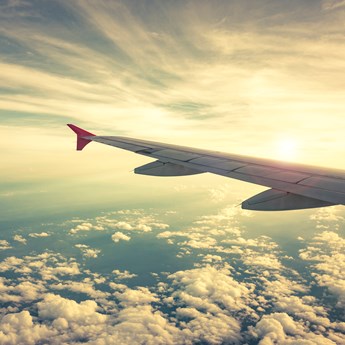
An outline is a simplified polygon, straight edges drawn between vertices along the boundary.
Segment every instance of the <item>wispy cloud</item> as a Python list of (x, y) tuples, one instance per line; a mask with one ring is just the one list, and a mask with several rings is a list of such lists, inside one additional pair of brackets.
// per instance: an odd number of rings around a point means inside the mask
[[(204, 124), (219, 131), (218, 139), (225, 140), (225, 131), (235, 128), (243, 128), (243, 134), (249, 136), (254, 133), (250, 128), (262, 128), (261, 134), (256, 133), (257, 140), (278, 127), (270, 119), (279, 113), (279, 124), (293, 132), (301, 134), (299, 129), (311, 125), (318, 130), (328, 126), (330, 115), (333, 119), (332, 125), (340, 121), (343, 78), (338, 77), (343, 65), (344, 52), (341, 48), (341, 29), (336, 27), (340, 20), (332, 21), (333, 30), (326, 29), (331, 19), (314, 11), (314, 20), (306, 21), (296, 15), (297, 11), (281, 3), (273, 10), (265, 6), (246, 13), (248, 3), (222, 2), (211, 8), (207, 2), (157, 6), (152, 3), (141, 4), (142, 11), (138, 11), (133, 3), (97, 2), (82, 1), (70, 3), (63, 2), (59, 5), (63, 10), (71, 13), (81, 28), (87, 28), (108, 41), (99, 50), (76, 30), (72, 30), (69, 37), (61, 26), (48, 27), (44, 30), (45, 23), (31, 25), (21, 18), (15, 29), (7, 22), (3, 32), (4, 36), (22, 45), (21, 53), (31, 49), (34, 55), (28, 57), (29, 63), (11, 57), (12, 64), (2, 64), (3, 87), (25, 90), (16, 94), (1, 96), (2, 109), (60, 115), (72, 114), (90, 122), (121, 122), (121, 129), (133, 131), (133, 123), (141, 123), (141, 131), (157, 136), (165, 131), (171, 132), (177, 128), (187, 131), (196, 128), (195, 136), (202, 135)], [(242, 25), (236, 18), (235, 11), (244, 15)], [(158, 119), (160, 124), (159, 131), (150, 125)], [(236, 133), (232, 140), (241, 140)], [(300, 12), (308, 10), (301, 4)]]
[(323, 0), (322, 3), (322, 8), (325, 10), (331, 10), (343, 7), (344, 5), (345, 7), (345, 1), (341, 0)]

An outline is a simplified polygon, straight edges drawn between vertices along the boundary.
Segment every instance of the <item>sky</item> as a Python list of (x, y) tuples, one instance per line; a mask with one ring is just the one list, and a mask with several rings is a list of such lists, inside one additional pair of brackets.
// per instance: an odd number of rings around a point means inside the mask
[(147, 158), (93, 142), (81, 152), (75, 152), (75, 136), (65, 124), (72, 123), (96, 134), (125, 136), (245, 155), (293, 161), (305, 164), (344, 169), (345, 79), (345, 0), (229, 0), (225, 1), (83, 0), (0, 0), (0, 259), (1, 299), (0, 342), (8, 344), (34, 344), (38, 342), (108, 344), (117, 343), (170, 344), (340, 344), (344, 342), (345, 321), (344, 240), (345, 209), (341, 206), (317, 210), (260, 213), (243, 211), (237, 206), (244, 200), (262, 191), (261, 187), (208, 174), (175, 178), (158, 178), (135, 175), (132, 169), (149, 162)]
[[(68, 205), (67, 194), (60, 195), (61, 189), (73, 188), (87, 178), (94, 180), (83, 184), (80, 189), (100, 178), (112, 184), (117, 173), (130, 171), (142, 162), (139, 158), (95, 145), (81, 155), (73, 152), (73, 137), (64, 124), (74, 123), (100, 135), (122, 135), (256, 156), (291, 160), (308, 164), (341, 168), (345, 165), (339, 158), (343, 153), (344, 101), (344, 5), (342, 1), (190, 1), (3, 1), (0, 6), (1, 74), (0, 86), (1, 148), (3, 160), (1, 172), (2, 185), (0, 192), (2, 196), (33, 192), (43, 194), (54, 185), (56, 196), (54, 201), (41, 195), (43, 204)], [(143, 181), (134, 182), (124, 173), (122, 179), (127, 187)], [(79, 189), (73, 195), (82, 195)], [(85, 202), (73, 199), (76, 204)]]

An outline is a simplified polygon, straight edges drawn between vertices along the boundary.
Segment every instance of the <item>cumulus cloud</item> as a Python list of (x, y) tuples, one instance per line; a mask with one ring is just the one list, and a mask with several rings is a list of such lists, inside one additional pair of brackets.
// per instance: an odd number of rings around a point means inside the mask
[(41, 318), (48, 319), (52, 320), (62, 318), (69, 322), (79, 322), (83, 324), (92, 324), (103, 323), (107, 320), (107, 316), (97, 312), (98, 307), (95, 301), (91, 300), (81, 301), (83, 302), (78, 303), (73, 300), (67, 299), (62, 297), (58, 295), (50, 294), (46, 294), (43, 299), (43, 300), (37, 303), (38, 310), (38, 314)]
[(100, 225), (93, 225), (92, 223), (86, 222), (82, 222), (84, 223), (79, 224), (75, 227), (71, 229), (70, 229), (69, 233), (71, 234), (75, 234), (81, 231), (87, 231), (96, 230), (100, 230), (98, 231), (104, 230), (104, 227)]
[(50, 287), (54, 290), (68, 290), (77, 293), (82, 293), (87, 295), (92, 298), (97, 299), (104, 298), (108, 297), (109, 293), (99, 290), (95, 289), (94, 284), (90, 279), (86, 278), (81, 282), (73, 281), (69, 281), (50, 285)]
[[(110, 231), (116, 229), (120, 230), (144, 232), (150, 232), (154, 229), (165, 229), (169, 227), (169, 225), (161, 222), (156, 219), (155, 216), (148, 214), (142, 210), (122, 210), (117, 212), (109, 212), (102, 216), (96, 217), (95, 219), (84, 221), (80, 221), (80, 224), (70, 229), (69, 233), (73, 235), (79, 232), (86, 232), (95, 230), (100, 231)], [(119, 234), (122, 232), (116, 232)]]
[(22, 312), (8, 314), (3, 317), (0, 322), (0, 342), (3, 344), (15, 345), (18, 344), (36, 344), (40, 341), (54, 336), (57, 333), (53, 330), (50, 330), (46, 325), (34, 324), (32, 317), (28, 311), (20, 311)]
[(301, 249), (299, 255), (301, 259), (315, 263), (313, 266), (315, 270), (312, 274), (318, 285), (325, 287), (327, 287), (328, 291), (337, 298), (339, 307), (345, 307), (345, 281), (343, 273), (345, 270), (345, 239), (337, 233), (330, 231), (323, 231), (315, 236), (312, 241), (311, 244), (304, 249)]
[(27, 241), (23, 236), (19, 235), (14, 235), (13, 240), (14, 240), (23, 244), (26, 244), (27, 242)]
[(217, 243), (217, 241), (215, 238), (203, 236), (203, 237), (196, 235), (193, 236), (196, 238), (193, 238), (188, 241), (183, 242), (182, 245), (184, 245), (193, 248), (201, 249), (205, 249), (214, 247)]
[(41, 294), (45, 291), (45, 288), (41, 282), (34, 283), (29, 281), (26, 281), (15, 283), (10, 280), (0, 276), (0, 289), (1, 293), (0, 297), (0, 301), (4, 303), (12, 302), (13, 303), (26, 303), (31, 302), (40, 298)]
[(3, 272), (10, 270), (12, 270), (16, 271), (21, 265), (24, 261), (23, 259), (15, 257), (16, 256), (12, 256), (4, 259), (0, 264), (0, 271)]
[(76, 244), (75, 247), (81, 250), (82, 253), (84, 257), (89, 258), (97, 258), (99, 253), (102, 251), (98, 249), (91, 248), (87, 245), (83, 244)]
[(280, 270), (282, 267), (282, 265), (279, 259), (275, 254), (269, 253), (263, 253), (255, 251), (249, 250), (247, 250), (243, 256), (243, 263), (253, 268), (266, 269)]
[(190, 235), (190, 233), (182, 231), (164, 231), (157, 234), (157, 236), (155, 237), (160, 238), (168, 238), (166, 239), (173, 237), (189, 237)]
[(35, 273), (41, 276), (43, 279), (48, 280), (52, 279), (57, 280), (59, 276), (69, 276), (76, 275), (80, 274), (79, 264), (71, 259), (68, 261), (63, 257), (57, 254), (47, 253), (49, 252), (45, 252), (34, 256), (26, 256), (22, 258), (18, 258), (13, 256), (7, 258), (0, 263), (0, 272), (11, 271), (18, 273), (27, 274), (31, 274)]
[(180, 304), (185, 304), (189, 306), (208, 310), (211, 312), (219, 312), (222, 305), (231, 310), (247, 309), (245, 300), (251, 291), (245, 285), (240, 283), (233, 279), (230, 273), (230, 269), (225, 266), (218, 269), (215, 267), (208, 265), (207, 266), (185, 271), (179, 271), (168, 276), (172, 281), (172, 284), (178, 288), (173, 292), (172, 297), (178, 299)]
[(116, 269), (111, 272), (116, 275), (116, 279), (118, 280), (129, 279), (136, 277), (137, 275), (133, 273), (131, 273), (127, 270), (122, 271), (120, 270)]
[(83, 339), (87, 339), (89, 344), (112, 343), (130, 344), (134, 343), (147, 344), (172, 344), (179, 340), (179, 329), (168, 321), (161, 312), (154, 310), (149, 303), (154, 301), (154, 297), (144, 287), (131, 294), (130, 290), (119, 296), (122, 301), (124, 308), (114, 315), (105, 315), (97, 311), (99, 306), (92, 300), (83, 301), (79, 303), (53, 294), (47, 294), (41, 302), (37, 303), (39, 318), (46, 320), (50, 320), (51, 326), (59, 335), (55, 337), (56, 341), (66, 340), (73, 341), (77, 341)]
[(129, 236), (128, 236), (121, 232), (118, 232), (114, 233), (111, 237), (114, 242), (117, 243), (122, 240), (123, 241), (128, 241), (132, 238)]
[(149, 304), (153, 302), (158, 302), (159, 300), (155, 295), (146, 288), (144, 287), (137, 287), (139, 288), (135, 290), (133, 289), (126, 289), (125, 291), (121, 292), (116, 292), (114, 293), (115, 297), (119, 300), (121, 305), (125, 307), (132, 306), (134, 306), (144, 304)]
[(0, 250), (4, 250), (12, 248), (7, 240), (0, 240)]
[[(203, 249), (214, 250), (220, 253), (228, 253), (242, 250), (238, 248), (239, 243), (243, 246), (247, 245), (260, 246), (268, 248), (274, 246), (262, 235), (262, 239), (254, 240), (250, 239), (245, 241), (241, 236), (243, 231), (239, 226), (239, 217), (250, 217), (251, 213), (234, 206), (229, 206), (222, 209), (216, 214), (198, 217), (192, 224), (192, 225), (180, 231), (163, 231), (156, 235), (157, 238), (163, 239), (167, 239), (167, 243), (174, 243), (173, 239), (181, 237), (187, 238), (187, 240), (176, 243), (185, 251)], [(228, 247), (232, 244), (232, 248)]]
[(209, 263), (216, 262), (220, 262), (224, 259), (222, 257), (218, 255), (207, 254), (203, 257), (202, 261)]
[(29, 233), (29, 236), (34, 238), (47, 237), (52, 235), (46, 232), (41, 232), (39, 233)]
[(130, 231), (148, 232), (152, 231), (153, 228), (160, 229), (165, 229), (169, 227), (169, 225), (168, 224), (160, 223), (156, 223), (155, 220), (150, 217), (142, 217), (140, 218), (135, 220), (130, 223), (127, 221), (111, 222), (113, 223), (109, 224), (112, 228)]
[(203, 341), (211, 344), (230, 343), (239, 344), (241, 340), (241, 322), (232, 316), (242, 310), (244, 310), (251, 315), (252, 311), (248, 306), (247, 300), (251, 292), (251, 288), (234, 280), (230, 273), (230, 269), (226, 265), (220, 268), (207, 265), (208, 266), (185, 271), (179, 271), (167, 277), (172, 280), (174, 289), (170, 297), (166, 297), (166, 302), (175, 305), (179, 307), (176, 312), (177, 318), (183, 320), (183, 333), (189, 337), (193, 341)]
[(268, 315), (263, 316), (261, 320), (254, 327), (250, 327), (250, 334), (255, 338), (260, 340), (260, 344), (294, 344), (299, 345), (308, 344), (331, 345), (335, 345), (334, 342), (321, 335), (312, 333), (305, 329), (303, 325), (294, 321), (287, 313), (273, 313)]
[(340, 213), (339, 207), (335, 206), (331, 207), (329, 207), (317, 209), (317, 211), (310, 216), (310, 219), (316, 222), (316, 228), (319, 229), (330, 229), (332, 226), (332, 230), (339, 230), (340, 223), (341, 224), (344, 220), (344, 218)]
[[(13, 278), (1, 278), (0, 283), (2, 313), (14, 315), (12, 320), (21, 319), (18, 312), (27, 307), (28, 313), (21, 322), (32, 325), (25, 329), (29, 343), (77, 343), (81, 341), (92, 344), (130, 344), (134, 343), (153, 344), (190, 344), (199, 343), (215, 344), (229, 343), (234, 344), (253, 343), (270, 344), (274, 343), (299, 344), (341, 344), (344, 340), (345, 323), (339, 321), (333, 312), (331, 303), (326, 303), (323, 296), (311, 296), (313, 281), (336, 297), (340, 308), (343, 306), (341, 278), (344, 244), (340, 232), (324, 231), (317, 234), (309, 242), (308, 237), (298, 246), (306, 246), (300, 252), (300, 257), (308, 267), (312, 277), (300, 275), (290, 264), (295, 262), (268, 236), (253, 237), (238, 220), (246, 216), (230, 206), (214, 214), (200, 216), (188, 226), (171, 231), (154, 216), (145, 216), (141, 210), (133, 212), (129, 210), (104, 215), (89, 220), (88, 231), (92, 231), (92, 226), (100, 226), (106, 238), (110, 237), (119, 222), (127, 224), (132, 237), (138, 231), (145, 235), (138, 224), (143, 224), (157, 231), (155, 238), (175, 241), (180, 255), (193, 255), (193, 268), (170, 273), (155, 274), (152, 286), (134, 286), (142, 277), (139, 269), (135, 274), (123, 268), (104, 273), (94, 273), (85, 264), (85, 259), (80, 264), (74, 259), (49, 251), (20, 256), (9, 256), (0, 262), (0, 271)], [(24, 332), (13, 326), (16, 321), (7, 320), (5, 326), (0, 326), (1, 340), (10, 344), (20, 343)], [(86, 257), (95, 257), (98, 251), (83, 243), (73, 244)], [(329, 220), (333, 215), (317, 214), (323, 223), (342, 223), (340, 214), (335, 220)], [(128, 287), (125, 279), (135, 278)], [(78, 220), (79, 225), (87, 222)], [(112, 235), (124, 234), (119, 231)]]
[(77, 262), (67, 262), (57, 263), (55, 267), (48, 266), (44, 266), (39, 272), (44, 279), (58, 279), (57, 276), (71, 276), (80, 274), (79, 265)]

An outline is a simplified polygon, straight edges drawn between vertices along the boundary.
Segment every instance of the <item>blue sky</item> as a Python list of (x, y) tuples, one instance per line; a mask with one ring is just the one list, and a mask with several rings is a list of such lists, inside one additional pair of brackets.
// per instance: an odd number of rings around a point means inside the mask
[(0, 342), (11, 344), (34, 344), (38, 342), (105, 344), (109, 343), (152, 344), (341, 344), (344, 340), (344, 227), (345, 212), (341, 206), (317, 210), (270, 213), (244, 212), (238, 206), (240, 202), (262, 191), (261, 187), (208, 174), (166, 179), (135, 175), (133, 169), (148, 162), (147, 158), (94, 143), (81, 152), (75, 152), (75, 136), (65, 124), (73, 123), (95, 134), (120, 135), (246, 155), (271, 158), (344, 169), (345, 60), (344, 37), (345, 0), (178, 1), (0, 0), (0, 148), (1, 152), (0, 187), (0, 283), (1, 299)]

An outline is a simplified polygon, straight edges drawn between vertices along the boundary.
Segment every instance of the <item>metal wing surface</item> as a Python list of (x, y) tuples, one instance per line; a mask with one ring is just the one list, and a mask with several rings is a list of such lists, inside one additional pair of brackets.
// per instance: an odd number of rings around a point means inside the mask
[(268, 211), (301, 209), (328, 206), (338, 204), (345, 204), (345, 171), (308, 166), (304, 165), (238, 155), (155, 142), (118, 136), (96, 136), (73, 125), (68, 125), (77, 135), (77, 150), (82, 150), (89, 142), (93, 141), (123, 149), (155, 159), (155, 161), (135, 169), (134, 173), (155, 176), (177, 176), (190, 175), (208, 172), (268, 187), (269, 189), (243, 202), (241, 207), (247, 209)]

